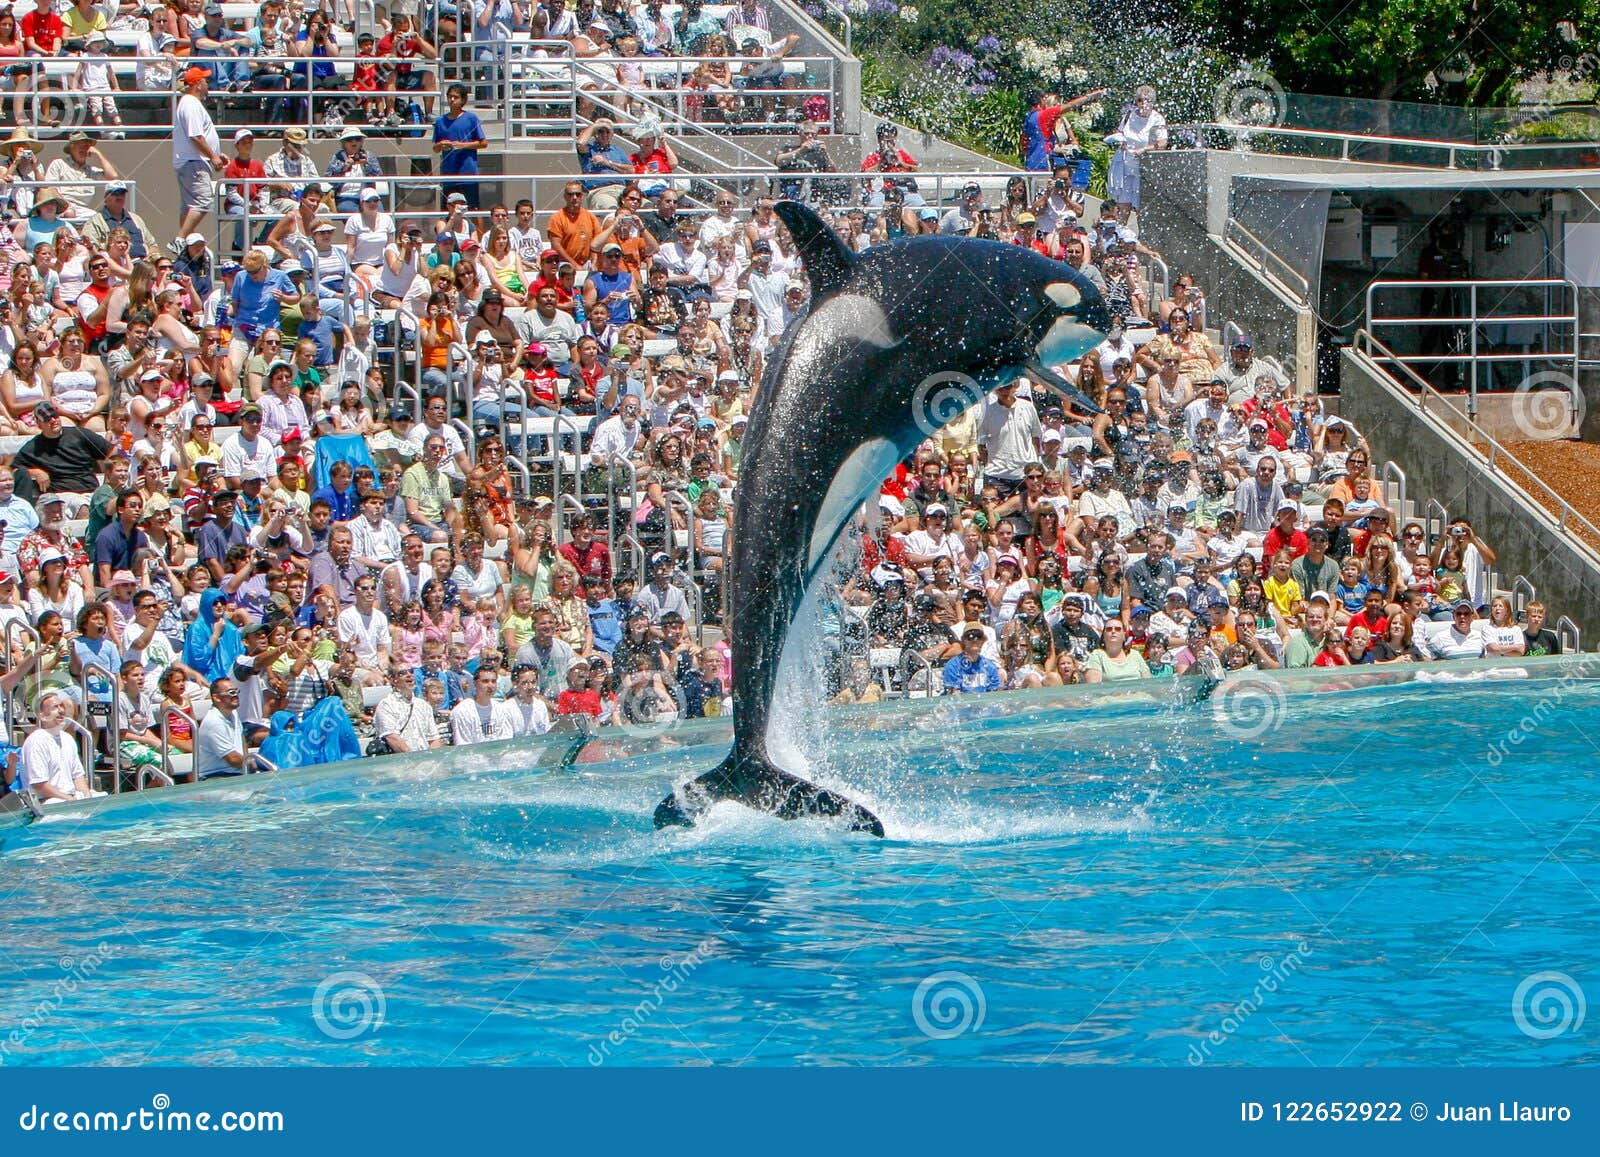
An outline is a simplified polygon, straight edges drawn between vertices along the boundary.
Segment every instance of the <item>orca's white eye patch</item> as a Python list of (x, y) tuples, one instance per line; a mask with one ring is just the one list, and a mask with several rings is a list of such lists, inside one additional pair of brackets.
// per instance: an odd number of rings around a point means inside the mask
[(1045, 295), (1060, 308), (1064, 310), (1073, 308), (1082, 302), (1082, 294), (1076, 286), (1069, 282), (1062, 281), (1048, 284), (1044, 288)]

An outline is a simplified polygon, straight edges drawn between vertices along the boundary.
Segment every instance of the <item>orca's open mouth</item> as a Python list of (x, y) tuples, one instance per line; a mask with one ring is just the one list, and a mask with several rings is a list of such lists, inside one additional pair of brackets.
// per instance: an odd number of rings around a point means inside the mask
[(1109, 325), (1109, 316), (1099, 295), (1092, 289), (1086, 290), (1073, 281), (1064, 280), (1048, 283), (1043, 289), (1043, 294), (1059, 312), (1037, 342), (1035, 355), (1027, 367), (1031, 374), (1038, 377), (1073, 401), (1075, 407), (1086, 413), (1097, 414), (1102, 411), (1093, 401), (1049, 367), (1074, 361), (1101, 342)]

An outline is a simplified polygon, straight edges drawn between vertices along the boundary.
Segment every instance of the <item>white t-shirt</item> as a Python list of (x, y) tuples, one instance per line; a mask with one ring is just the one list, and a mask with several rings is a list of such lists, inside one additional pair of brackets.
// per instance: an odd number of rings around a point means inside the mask
[(470, 698), (458, 703), (450, 712), (451, 731), (454, 742), (458, 746), (517, 737), (522, 716), (507, 700), (493, 700), (486, 709)]
[(246, 466), (253, 464), (263, 472), (263, 478), (275, 476), (276, 470), (276, 454), (272, 443), (264, 437), (259, 437), (252, 443), (247, 443), (241, 433), (235, 433), (223, 444), (221, 465), (224, 477), (230, 480), (240, 478)]
[(203, 103), (192, 94), (186, 92), (179, 99), (174, 116), (172, 136), (173, 148), (173, 163), (175, 168), (190, 162), (209, 162), (208, 156), (196, 147), (191, 138), (201, 137), (214, 156), (220, 151), (219, 139), (213, 122)]
[(394, 221), (390, 214), (379, 211), (372, 227), (367, 227), (359, 213), (352, 214), (345, 224), (344, 232), (347, 239), (354, 238), (355, 242), (350, 252), (350, 261), (355, 265), (367, 265), (376, 267), (382, 265), (386, 249), (394, 239), (396, 232)]
[(506, 700), (516, 716), (516, 736), (540, 735), (548, 732), (552, 725), (547, 706), (542, 700), (536, 698), (527, 704), (518, 699)]
[(1009, 409), (991, 398), (985, 406), (979, 425), (978, 438), (987, 455), (985, 470), (987, 476), (1005, 479), (1020, 479), (1027, 464), (1037, 460), (1037, 444), (1042, 434), (1042, 427), (1032, 402), (1017, 398)]
[(392, 244), (386, 245), (380, 255), (377, 291), (404, 299), (410, 291), (418, 275), (420, 256), (407, 263), (402, 263), (399, 274), (393, 273), (386, 259), (392, 254), (397, 259), (403, 256), (398, 246)]
[(365, 663), (375, 659), (379, 648), (388, 648), (392, 645), (388, 620), (384, 613), (375, 608), (364, 618), (355, 606), (351, 606), (341, 612), (336, 623), (341, 641), (353, 642), (359, 662)]
[(70, 796), (77, 794), (76, 780), (86, 778), (77, 743), (65, 729), (55, 736), (39, 727), (24, 740), (21, 750), (20, 767), (30, 787), (48, 783), (53, 788)]

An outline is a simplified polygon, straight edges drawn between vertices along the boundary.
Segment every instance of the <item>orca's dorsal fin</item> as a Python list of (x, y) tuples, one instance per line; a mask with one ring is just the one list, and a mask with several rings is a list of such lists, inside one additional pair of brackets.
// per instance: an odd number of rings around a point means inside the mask
[(775, 212), (788, 228), (802, 258), (812, 288), (811, 301), (813, 306), (842, 289), (853, 272), (856, 260), (837, 233), (806, 205), (792, 200), (782, 200), (775, 205)]

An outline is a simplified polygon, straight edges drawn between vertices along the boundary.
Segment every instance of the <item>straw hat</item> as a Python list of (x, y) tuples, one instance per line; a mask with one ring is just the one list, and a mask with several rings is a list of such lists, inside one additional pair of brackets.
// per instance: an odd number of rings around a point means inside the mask
[(40, 148), (40, 142), (34, 138), (23, 127), (16, 127), (0, 147), (13, 152), (18, 148), (25, 147), (35, 149)]
[(45, 186), (38, 189), (34, 205), (34, 210), (52, 201), (57, 203), (59, 212), (65, 212), (70, 210), (71, 206), (70, 202), (53, 186)]

